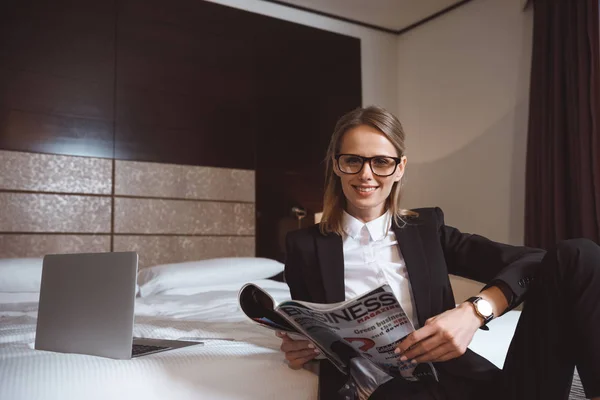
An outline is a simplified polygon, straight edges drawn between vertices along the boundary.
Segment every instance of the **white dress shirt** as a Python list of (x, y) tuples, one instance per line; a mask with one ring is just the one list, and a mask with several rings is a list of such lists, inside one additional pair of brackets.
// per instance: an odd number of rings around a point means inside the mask
[(343, 243), (345, 294), (346, 300), (355, 297), (386, 283), (390, 286), (397, 299), (417, 330), (418, 324), (414, 310), (414, 302), (407, 269), (394, 232), (391, 228), (392, 215), (388, 212), (380, 217), (365, 224), (344, 211), (343, 218)]

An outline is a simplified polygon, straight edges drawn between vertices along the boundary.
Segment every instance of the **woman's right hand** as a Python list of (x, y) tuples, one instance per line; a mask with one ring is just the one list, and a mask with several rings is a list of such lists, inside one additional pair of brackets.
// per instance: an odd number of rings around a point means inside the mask
[(285, 353), (285, 357), (289, 363), (289, 367), (296, 370), (302, 368), (304, 364), (312, 360), (319, 355), (320, 351), (308, 340), (293, 340), (285, 332), (276, 332), (277, 336), (283, 340), (280, 349)]

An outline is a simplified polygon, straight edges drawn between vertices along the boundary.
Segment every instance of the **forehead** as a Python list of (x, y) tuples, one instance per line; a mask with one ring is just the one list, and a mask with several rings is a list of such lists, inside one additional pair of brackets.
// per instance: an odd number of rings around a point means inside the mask
[(368, 157), (379, 155), (385, 155), (397, 157), (398, 153), (391, 141), (382, 133), (378, 130), (372, 127), (364, 125), (360, 125), (347, 131), (341, 138), (339, 152), (344, 153), (356, 154)]

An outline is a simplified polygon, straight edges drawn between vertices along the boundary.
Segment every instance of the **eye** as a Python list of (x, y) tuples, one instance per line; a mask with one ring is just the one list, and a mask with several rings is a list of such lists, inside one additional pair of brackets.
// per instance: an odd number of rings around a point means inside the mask
[(357, 165), (362, 164), (362, 160), (360, 157), (354, 156), (346, 156), (343, 158), (343, 162), (349, 165)]
[(375, 166), (383, 167), (387, 166), (392, 165), (394, 161), (390, 158), (384, 157), (377, 157), (373, 159), (373, 162)]

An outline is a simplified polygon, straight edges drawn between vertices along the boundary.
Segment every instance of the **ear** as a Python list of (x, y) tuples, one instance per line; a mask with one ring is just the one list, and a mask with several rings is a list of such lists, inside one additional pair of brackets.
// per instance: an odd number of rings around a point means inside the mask
[(393, 177), (394, 182), (399, 182), (402, 178), (404, 174), (406, 165), (407, 163), (407, 159), (404, 155), (401, 159), (400, 163), (398, 164), (396, 172), (394, 174), (394, 179)]

